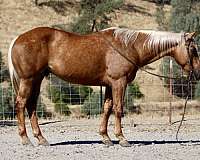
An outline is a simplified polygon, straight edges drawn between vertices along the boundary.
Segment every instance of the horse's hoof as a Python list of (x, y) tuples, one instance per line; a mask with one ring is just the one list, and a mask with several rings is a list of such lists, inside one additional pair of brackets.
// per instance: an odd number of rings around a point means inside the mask
[(112, 141), (107, 139), (101, 141), (105, 144), (105, 145), (109, 147), (109, 146), (113, 146), (114, 145)]
[(122, 147), (131, 147), (132, 145), (126, 140), (120, 140), (119, 143)]
[(40, 141), (39, 141), (38, 145), (46, 146), (50, 146), (49, 142), (45, 139), (44, 139)]
[(33, 146), (33, 145), (29, 138), (25, 138), (27, 139), (23, 139), (22, 142), (23, 145), (32, 146)]

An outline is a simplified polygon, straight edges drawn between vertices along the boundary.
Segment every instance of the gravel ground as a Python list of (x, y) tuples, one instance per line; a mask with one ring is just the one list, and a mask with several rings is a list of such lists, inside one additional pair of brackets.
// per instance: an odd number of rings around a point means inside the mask
[(34, 146), (24, 146), (20, 144), (20, 140), (17, 131), (17, 126), (0, 126), (0, 160), (7, 160), (11, 159), (20, 160), (25, 160), (29, 159), (40, 160), (46, 159), (51, 160), (56, 160), (68, 159), (73, 160), (79, 159), (83, 160), (85, 159), (89, 160), (102, 159), (104, 160), (109, 159), (119, 159), (128, 160), (132, 159), (137, 160), (151, 160), (149, 159), (158, 160), (170, 160), (172, 159), (177, 160), (186, 159), (195, 160), (200, 159), (200, 141), (198, 141), (200, 137), (199, 130), (200, 132), (200, 119), (196, 118), (188, 118), (188, 120), (184, 122), (180, 132), (179, 137), (181, 144), (176, 141), (175, 137), (178, 125), (178, 123), (174, 125), (168, 125), (166, 118), (159, 118), (153, 119), (141, 117), (131, 118), (123, 118), (123, 129), (125, 135), (132, 145), (132, 147), (126, 148), (120, 147), (117, 143), (116, 139), (113, 134), (113, 117), (109, 124), (109, 133), (115, 144), (113, 147), (107, 147), (100, 142), (101, 137), (98, 134), (99, 119), (80, 119), (82, 120), (71, 119), (54, 123), (44, 123), (40, 125), (43, 133), (51, 145), (47, 147), (37, 145), (37, 141), (32, 135), (29, 123), (27, 129), (31, 140)]

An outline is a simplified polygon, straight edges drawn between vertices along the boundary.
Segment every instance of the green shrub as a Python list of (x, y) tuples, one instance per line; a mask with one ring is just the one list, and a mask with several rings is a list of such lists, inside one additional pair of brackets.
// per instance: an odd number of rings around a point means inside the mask
[[(108, 23), (111, 19), (108, 15), (116, 9), (120, 8), (123, 4), (123, 0), (81, 0), (80, 5), (80, 16), (76, 19), (75, 20), (73, 24), (71, 24), (72, 30), (74, 32), (76, 32), (84, 34), (89, 33), (92, 31), (93, 25), (96, 25), (96, 26), (99, 30), (102, 29), (106, 28), (110, 25)], [(96, 21), (97, 19), (98, 21), (98, 22)], [(95, 24), (94, 23), (95, 20)]]
[(142, 98), (144, 96), (141, 91), (140, 92), (139, 86), (135, 81), (134, 83), (130, 85), (127, 87), (129, 95), (134, 98)]
[(15, 113), (16, 115), (14, 108), (14, 104), (12, 100), (12, 88), (10, 84), (9, 83), (9, 87), (7, 88), (3, 88), (0, 83), (0, 95), (1, 99), (0, 104), (0, 116), (1, 120), (3, 118), (7, 119), (7, 118), (11, 119), (15, 118)]
[(65, 115), (69, 115), (70, 113), (67, 104), (73, 105), (77, 105), (83, 104), (88, 95), (92, 93), (93, 91), (91, 87), (76, 85), (70, 84), (53, 76), (51, 80), (51, 84), (49, 87), (48, 91), (49, 95), (51, 98), (52, 102), (56, 104), (55, 107), (56, 112), (58, 112)]
[[(172, 94), (178, 97), (182, 98), (186, 98), (189, 93), (189, 98), (193, 98), (195, 95), (195, 83), (197, 82), (192, 82), (192, 85), (190, 86), (188, 86), (188, 82), (187, 77), (181, 75), (181, 67), (176, 63), (174, 59), (172, 60), (173, 64), (173, 69), (172, 67), (173, 72), (172, 77), (176, 77), (176, 79), (173, 79), (172, 82)], [(162, 74), (165, 76), (170, 77), (170, 71), (169, 67), (170, 63), (169, 61), (169, 57), (165, 57), (163, 60), (162, 64), (160, 69)], [(170, 86), (170, 79), (166, 78), (164, 79), (165, 83), (165, 87), (169, 88)]]
[(69, 106), (68, 108), (67, 104), (63, 103), (62, 101), (58, 100), (55, 105), (55, 111), (58, 113), (62, 114), (66, 116), (70, 115)]
[(199, 100), (200, 100), (200, 82), (198, 81), (195, 87), (195, 98)]
[(138, 108), (134, 106), (134, 99), (138, 99), (144, 97), (144, 93), (143, 95), (141, 91), (140, 92), (139, 86), (135, 81), (134, 83), (128, 86), (126, 91), (125, 100), (125, 113), (129, 112), (133, 112), (140, 113), (140, 112)]
[[(49, 91), (49, 93), (51, 97), (52, 102), (55, 104), (55, 110), (56, 112), (61, 114), (68, 115), (70, 114), (69, 109), (67, 105), (68, 101), (69, 103), (69, 98), (70, 98), (68, 94), (65, 94), (64, 93), (62, 89), (61, 92), (58, 87), (52, 86), (50, 86)], [(62, 95), (64, 94), (65, 95), (65, 96)], [(62, 85), (61, 87), (63, 87)]]
[[(87, 115), (96, 115), (101, 114), (103, 109), (100, 102), (101, 101), (99, 93), (95, 92), (92, 93), (92, 94), (88, 96), (83, 105), (82, 109), (82, 113), (86, 114)], [(124, 99), (125, 105), (125, 112), (134, 112), (138, 109), (134, 107), (134, 99), (137, 98), (142, 98), (144, 96), (141, 92), (137, 83), (133, 83), (133, 84), (128, 86), (126, 92), (125, 101)], [(103, 96), (104, 98), (104, 95)]]
[(99, 93), (94, 92), (86, 98), (84, 102), (83, 106), (81, 110), (81, 112), (87, 115), (96, 115), (101, 114), (102, 110), (102, 106), (100, 106), (101, 102), (100, 104), (100, 97)]
[(79, 99), (80, 104), (83, 104), (85, 99), (89, 96), (88, 95), (92, 93), (93, 91), (94, 90), (90, 87), (86, 86), (78, 86), (74, 87), (74, 89), (75, 93), (79, 94), (80, 99), (79, 97), (80, 101)]

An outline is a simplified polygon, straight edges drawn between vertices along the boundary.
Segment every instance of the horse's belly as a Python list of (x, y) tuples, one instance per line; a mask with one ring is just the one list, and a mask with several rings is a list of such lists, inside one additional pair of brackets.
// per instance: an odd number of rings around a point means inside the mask
[(96, 65), (92, 67), (87, 65), (80, 65), (70, 64), (68, 65), (50, 66), (50, 69), (52, 73), (56, 75), (62, 79), (72, 83), (87, 85), (99, 85), (103, 84), (104, 71), (104, 67), (98, 66)]
[(92, 77), (92, 75), (76, 74), (67, 74), (59, 76), (61, 78), (69, 82), (78, 84), (89, 85), (101, 85), (103, 80), (102, 81), (102, 77), (97, 75), (97, 74)]

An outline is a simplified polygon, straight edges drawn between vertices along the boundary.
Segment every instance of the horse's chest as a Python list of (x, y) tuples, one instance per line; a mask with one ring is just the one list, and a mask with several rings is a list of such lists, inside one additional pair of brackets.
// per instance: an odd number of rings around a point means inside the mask
[(110, 77), (114, 79), (118, 79), (122, 77), (127, 76), (128, 79), (131, 79), (132, 75), (136, 72), (135, 69), (135, 67), (129, 62), (125, 59), (119, 55), (116, 55), (111, 57), (106, 61), (107, 63), (107, 69), (106, 71), (109, 76)]

